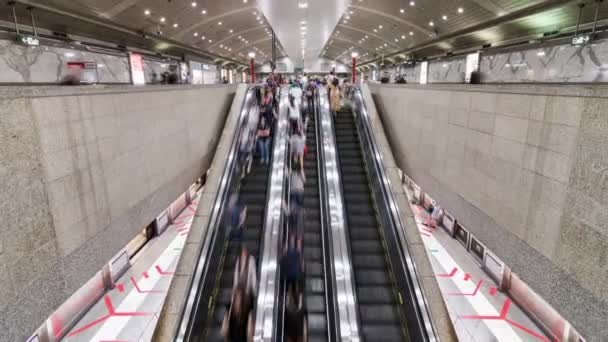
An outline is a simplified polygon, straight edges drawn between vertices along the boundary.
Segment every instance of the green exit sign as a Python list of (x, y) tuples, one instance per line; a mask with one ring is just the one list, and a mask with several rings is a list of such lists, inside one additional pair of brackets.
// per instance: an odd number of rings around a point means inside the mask
[(24, 45), (31, 46), (39, 46), (39, 41), (37, 37), (26, 35), (18, 35), (17, 37), (17, 41), (20, 43)]

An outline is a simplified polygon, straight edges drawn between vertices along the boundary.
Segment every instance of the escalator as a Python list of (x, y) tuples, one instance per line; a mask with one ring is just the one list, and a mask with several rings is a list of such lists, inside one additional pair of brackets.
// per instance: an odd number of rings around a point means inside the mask
[(328, 341), (327, 306), (325, 289), (326, 285), (323, 248), (323, 231), (322, 231), (318, 165), (316, 140), (317, 140), (315, 116), (313, 112), (309, 116), (309, 122), (307, 128), (306, 137), (308, 152), (305, 157), (304, 166), (306, 178), (304, 202), (305, 215), (304, 234), (304, 261), (306, 266), (305, 293), (308, 312), (308, 327), (309, 341)]
[(227, 308), (230, 304), (236, 261), (240, 251), (240, 243), (259, 261), (259, 253), (262, 237), (262, 230), (264, 219), (265, 208), (270, 167), (267, 165), (260, 164), (257, 158), (253, 163), (250, 173), (243, 180), (240, 188), (239, 197), (243, 204), (247, 206), (247, 216), (245, 224), (245, 229), (241, 241), (232, 240), (226, 244), (225, 253), (223, 257), (223, 268), (220, 273), (220, 281), (214, 302), (213, 312), (210, 317), (207, 324), (207, 341), (216, 342), (221, 342), (225, 341), (221, 334), (222, 321)]
[(347, 225), (349, 233), (351, 257), (354, 272), (359, 321), (361, 328), (361, 335), (364, 341), (409, 341), (406, 328), (400, 306), (400, 296), (395, 286), (395, 280), (387, 252), (383, 233), (378, 220), (362, 152), (360, 141), (352, 112), (339, 112), (334, 120), (335, 128), (336, 145), (340, 169), (345, 207)]

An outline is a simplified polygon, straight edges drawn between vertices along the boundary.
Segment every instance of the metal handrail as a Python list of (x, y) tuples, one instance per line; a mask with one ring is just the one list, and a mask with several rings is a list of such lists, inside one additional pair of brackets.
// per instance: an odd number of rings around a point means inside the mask
[(318, 153), (322, 153), (325, 168), (322, 179), (326, 185), (324, 193), (329, 205), (329, 231), (331, 235), (332, 269), (334, 280), (334, 289), (337, 300), (338, 323), (340, 340), (346, 342), (360, 342), (360, 328), (357, 315), (356, 292), (354, 288), (354, 275), (347, 238), (345, 208), (341, 185), (341, 181), (333, 120), (330, 112), (326, 89), (322, 87), (319, 91), (321, 139), (322, 143), (318, 148)]
[(260, 261), (259, 289), (256, 306), (254, 332), (253, 340), (259, 342), (263, 341), (270, 342), (274, 340), (275, 325), (278, 313), (276, 305), (278, 298), (278, 269), (277, 265), (278, 249), (281, 233), (283, 214), (281, 208), (285, 190), (284, 182), (285, 174), (285, 159), (287, 155), (287, 113), (286, 106), (288, 92), (282, 89), (279, 107), (279, 117), (275, 126), (275, 132), (273, 151), (273, 158), (269, 194), (267, 201), (264, 229), (264, 244)]
[[(367, 171), (375, 173), (370, 175), (370, 179), (376, 179), (379, 186), (381, 199), (385, 205), (380, 206), (388, 211), (389, 226), (399, 240), (397, 245), (400, 249), (399, 254), (401, 261), (401, 265), (406, 275), (408, 286), (400, 286), (401, 290), (405, 288), (409, 290), (410, 297), (414, 300), (414, 308), (420, 335), (417, 341), (427, 341), (431, 342), (438, 341), (436, 330), (431, 318), (429, 307), (422, 288), (405, 234), (405, 229), (393, 194), (390, 188), (390, 182), (386, 173), (381, 154), (372, 129), (370, 120), (362, 94), (361, 89), (357, 87), (354, 98), (354, 105), (355, 118), (360, 134), (362, 147), (364, 152), (372, 169)], [(362, 139), (366, 139), (366, 144)]]

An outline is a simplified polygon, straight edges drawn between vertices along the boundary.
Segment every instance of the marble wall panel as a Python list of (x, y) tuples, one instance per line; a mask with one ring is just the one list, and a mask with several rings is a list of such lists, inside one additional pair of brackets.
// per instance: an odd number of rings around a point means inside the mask
[(481, 54), (480, 69), (482, 76), (482, 82), (608, 82), (608, 40), (600, 40), (591, 44), (582, 46), (563, 45), (491, 54)]
[(428, 83), (464, 83), (466, 68), (466, 62), (465, 58), (457, 58), (459, 59), (440, 60), (429, 63), (428, 78)]

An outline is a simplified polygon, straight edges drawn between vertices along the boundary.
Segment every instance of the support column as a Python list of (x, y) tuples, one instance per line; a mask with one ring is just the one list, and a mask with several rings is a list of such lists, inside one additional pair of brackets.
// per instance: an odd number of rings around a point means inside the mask
[(255, 70), (254, 66), (255, 62), (255, 54), (254, 52), (250, 52), (249, 54), (250, 60), (250, 67), (251, 79), (251, 83), (255, 83)]
[(355, 85), (356, 83), (356, 69), (358, 53), (354, 52), (352, 54), (352, 84)]

